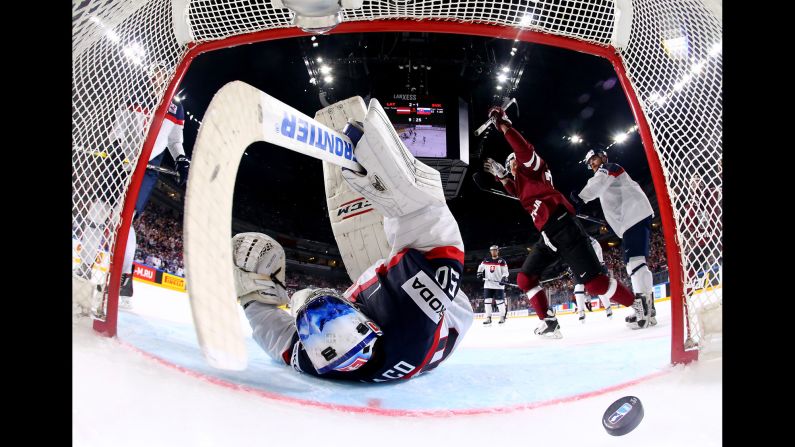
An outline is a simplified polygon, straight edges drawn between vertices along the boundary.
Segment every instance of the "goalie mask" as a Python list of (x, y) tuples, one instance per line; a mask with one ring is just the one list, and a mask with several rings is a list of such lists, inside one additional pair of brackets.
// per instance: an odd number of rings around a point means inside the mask
[(301, 305), (295, 311), (295, 318), (298, 335), (309, 358), (318, 373), (322, 374), (332, 371), (351, 371), (361, 368), (371, 358), (374, 345), (378, 336), (382, 335), (379, 327), (337, 292), (331, 289), (316, 289), (311, 291)]

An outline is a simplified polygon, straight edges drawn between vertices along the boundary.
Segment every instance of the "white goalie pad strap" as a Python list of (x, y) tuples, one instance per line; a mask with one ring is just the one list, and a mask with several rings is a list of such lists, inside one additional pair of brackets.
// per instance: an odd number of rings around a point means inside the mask
[(409, 152), (398, 136), (377, 99), (372, 99), (364, 123), (364, 134), (354, 150), (354, 154), (360, 164), (367, 170), (367, 174), (361, 175), (349, 170), (343, 170), (342, 175), (351, 187), (372, 202), (374, 206), (386, 217), (396, 217), (410, 214), (429, 205), (445, 205), (445, 200), (439, 172), (419, 161)]
[[(351, 189), (342, 177), (340, 167), (327, 162), (323, 162), (324, 181), (328, 210), (333, 233), (344, 264), (351, 280), (355, 281), (367, 268), (380, 259), (386, 258), (390, 250), (383, 227), (383, 215), (374, 208), (371, 203), (359, 193)], [(367, 111), (365, 104), (361, 97), (357, 96), (336, 103), (320, 110), (315, 115), (315, 119), (333, 129), (342, 132), (349, 119), (364, 121)]]

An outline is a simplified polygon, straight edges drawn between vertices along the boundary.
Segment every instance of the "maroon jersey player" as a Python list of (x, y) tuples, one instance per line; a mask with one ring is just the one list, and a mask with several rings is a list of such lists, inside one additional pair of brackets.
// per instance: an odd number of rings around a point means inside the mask
[(540, 275), (545, 268), (560, 258), (570, 267), (577, 280), (585, 285), (585, 291), (590, 295), (598, 295), (633, 309), (636, 317), (635, 324), (630, 326), (636, 329), (646, 327), (650, 312), (650, 305), (645, 297), (636, 297), (622, 284), (604, 274), (585, 231), (576, 217), (572, 205), (554, 186), (549, 168), (533, 146), (516, 131), (502, 108), (494, 107), (489, 112), (497, 127), (505, 136), (513, 151), (506, 160), (507, 169), (489, 157), (484, 164), (484, 168), (495, 176), (503, 185), (507, 192), (519, 198), (521, 204), (531, 216), (542, 237), (532, 247), (517, 278), (517, 284), (529, 299), (532, 306), (541, 321), (540, 326), (534, 331), (538, 335), (551, 338), (560, 338), (560, 327), (553, 311), (549, 308), (547, 296), (540, 284)]

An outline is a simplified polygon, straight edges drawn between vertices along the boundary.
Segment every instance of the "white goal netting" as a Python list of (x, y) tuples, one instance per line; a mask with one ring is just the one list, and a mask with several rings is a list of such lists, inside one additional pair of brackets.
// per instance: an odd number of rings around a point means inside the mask
[[(667, 192), (675, 228), (665, 228), (667, 243), (681, 254), (679, 263), (671, 268), (671, 286), (681, 283), (684, 300), (672, 302), (683, 309), (680, 334), (674, 334), (674, 351), (704, 347), (712, 334), (720, 334), (722, 241), (722, 167), (722, 24), (720, 3), (710, 0), (536, 0), (365, 0), (362, 8), (344, 11), (343, 22), (363, 22), (376, 31), (384, 21), (407, 20), (422, 21), (423, 29), (432, 33), (437, 22), (474, 23), (554, 35), (604, 48), (615, 47), (652, 135), (650, 143), (660, 162), (654, 186)], [(73, 255), (75, 272), (105, 287), (110, 272), (121, 267), (112, 255), (121, 226), (125, 199), (150, 126), (160, 126), (155, 110), (167, 92), (167, 84), (152, 83), (151, 69), (156, 63), (166, 67), (169, 79), (180, 74), (184, 57), (193, 46), (272, 29), (292, 27), (293, 13), (286, 9), (276, 9), (266, 0), (93, 0), (73, 2), (73, 82), (72, 86), (73, 152)], [(105, 320), (107, 300), (93, 300), (95, 318)], [(152, 117), (141, 125), (132, 114), (124, 112), (139, 107)], [(73, 297), (73, 301), (89, 302), (88, 297)]]

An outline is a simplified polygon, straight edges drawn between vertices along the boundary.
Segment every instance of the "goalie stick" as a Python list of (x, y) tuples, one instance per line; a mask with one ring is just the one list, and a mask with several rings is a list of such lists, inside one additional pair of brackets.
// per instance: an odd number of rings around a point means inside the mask
[[(548, 283), (562, 278), (567, 275), (565, 273), (556, 277), (547, 279), (539, 282), (539, 284), (543, 284)], [(499, 284), (503, 285), (510, 286), (517, 288), (519, 288), (520, 287), (516, 284), (508, 282), (500, 282)]]
[(174, 176), (179, 176), (179, 175), (176, 171), (165, 168), (158, 166), (147, 164), (147, 169)]
[[(481, 185), (481, 172), (476, 172), (472, 174), (472, 179), (478, 189), (485, 192), (508, 198), (515, 200), (520, 200), (516, 197), (500, 191), (496, 189)], [(581, 213), (579, 213), (574, 215), (580, 219), (600, 224), (601, 225), (607, 225), (606, 221)]]
[[(150, 170), (156, 171), (162, 173), (174, 176), (179, 176), (178, 172), (165, 168), (151, 164), (147, 164), (146, 168)], [(107, 152), (101, 151), (94, 151), (78, 147), (73, 148), (78, 152), (82, 153), (89, 154), (100, 157), (108, 157)]]

